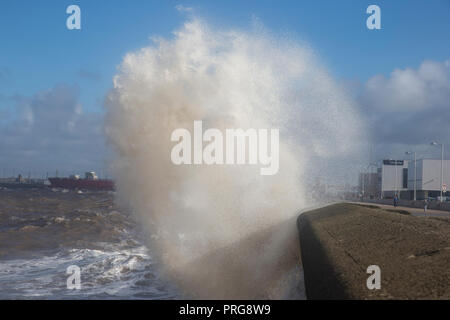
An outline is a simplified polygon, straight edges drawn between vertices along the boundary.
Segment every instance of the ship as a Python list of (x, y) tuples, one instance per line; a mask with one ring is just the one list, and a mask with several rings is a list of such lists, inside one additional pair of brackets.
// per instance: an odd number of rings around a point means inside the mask
[(58, 177), (52, 177), (47, 179), (50, 181), (51, 187), (56, 188), (72, 189), (85, 190), (94, 190), (98, 191), (102, 190), (109, 191), (115, 190), (115, 185), (113, 180), (105, 179), (99, 179), (95, 172), (86, 172), (84, 178), (80, 178), (79, 175), (72, 175), (69, 177), (60, 178)]

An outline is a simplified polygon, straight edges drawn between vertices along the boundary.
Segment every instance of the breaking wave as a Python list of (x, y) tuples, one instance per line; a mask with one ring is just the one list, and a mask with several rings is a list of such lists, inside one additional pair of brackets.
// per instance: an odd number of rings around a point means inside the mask
[[(177, 283), (186, 296), (205, 298), (280, 298), (291, 297), (301, 279), (298, 242), (294, 219), (301, 208), (315, 204), (308, 182), (311, 172), (329, 170), (327, 166), (316, 168), (313, 159), (325, 160), (332, 167), (332, 157), (344, 157), (353, 153), (361, 138), (360, 121), (354, 104), (320, 64), (310, 47), (293, 40), (273, 35), (257, 23), (249, 30), (216, 30), (200, 20), (195, 19), (185, 23), (170, 39), (154, 38), (151, 45), (126, 55), (114, 80), (114, 88), (107, 96), (105, 130), (115, 154), (111, 166), (117, 181), (118, 194), (122, 202), (130, 207), (148, 231), (148, 241), (166, 275)], [(280, 129), (279, 172), (273, 176), (261, 176), (257, 165), (173, 165), (170, 156), (172, 147), (171, 134), (176, 128), (186, 128), (191, 131), (195, 120), (202, 120), (204, 128), (216, 128), (223, 131), (228, 128)]]

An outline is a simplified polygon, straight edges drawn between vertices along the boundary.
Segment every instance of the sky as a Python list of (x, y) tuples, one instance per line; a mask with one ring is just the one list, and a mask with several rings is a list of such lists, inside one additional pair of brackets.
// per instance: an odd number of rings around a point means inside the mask
[[(247, 29), (256, 18), (274, 34), (293, 38), (310, 46), (335, 79), (347, 87), (354, 95), (367, 122), (367, 129), (373, 140), (367, 148), (367, 161), (389, 158), (404, 158), (405, 150), (417, 150), (419, 157), (439, 157), (439, 150), (428, 145), (432, 139), (450, 143), (450, 127), (447, 121), (450, 109), (450, 0), (417, 1), (413, 0), (379, 1), (348, 0), (343, 1), (197, 1), (41, 0), (2, 0), (0, 10), (0, 174), (7, 175), (29, 172), (38, 176), (57, 170), (62, 174), (91, 170), (106, 172), (108, 151), (102, 133), (103, 101), (112, 84), (112, 80), (125, 54), (151, 44), (150, 37), (155, 36), (170, 38), (173, 32), (193, 16), (199, 17), (214, 27), (226, 29), (240, 28)], [(81, 30), (68, 30), (66, 26), (66, 7), (76, 3), (81, 9)], [(366, 7), (376, 3), (381, 9), (381, 30), (369, 30), (366, 26)]]

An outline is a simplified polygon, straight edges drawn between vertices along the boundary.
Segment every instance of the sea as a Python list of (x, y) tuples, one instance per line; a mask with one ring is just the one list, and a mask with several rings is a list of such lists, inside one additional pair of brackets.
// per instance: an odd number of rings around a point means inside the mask
[[(114, 202), (114, 192), (79, 192), (60, 189), (38, 189), (26, 190), (2, 188), (0, 192), (0, 299), (174, 299), (178, 298), (177, 289), (159, 273), (156, 262), (145, 242), (143, 232), (130, 214), (119, 208)], [(76, 275), (69, 266), (74, 266), (78, 271)]]

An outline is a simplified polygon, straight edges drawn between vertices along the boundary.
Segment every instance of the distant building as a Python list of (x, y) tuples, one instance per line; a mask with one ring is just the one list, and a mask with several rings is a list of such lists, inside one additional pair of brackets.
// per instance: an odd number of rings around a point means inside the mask
[(379, 198), (393, 198), (397, 193), (401, 198), (405, 198), (404, 194), (408, 192), (408, 160), (383, 160), (380, 167), (377, 169), (378, 187), (377, 185), (378, 195)]
[[(416, 161), (416, 166), (417, 176), (416, 180), (417, 200), (423, 200), (424, 198), (431, 197), (436, 198), (440, 196), (441, 186), (441, 160), (433, 159), (421, 159)], [(406, 198), (413, 199), (414, 189), (414, 161), (410, 161), (408, 168), (408, 194)], [(450, 183), (450, 160), (444, 160), (443, 165), (443, 184), (447, 187)], [(447, 192), (442, 195), (446, 197)]]
[(368, 172), (370, 173), (361, 173), (359, 174), (358, 183), (358, 193), (365, 198), (371, 198), (369, 199), (377, 198), (378, 196), (378, 173)]
[[(416, 200), (422, 200), (429, 197), (436, 198), (440, 196), (441, 186), (441, 159), (420, 159), (416, 161), (416, 170), (414, 167), (414, 161), (402, 160), (383, 160), (377, 170), (376, 178), (377, 182), (376, 190), (374, 198), (393, 198), (397, 193), (401, 199), (414, 199), (414, 172), (416, 171)], [(368, 173), (364, 173), (359, 176), (359, 191), (360, 195), (364, 186), (365, 197), (372, 197), (373, 191), (372, 181), (374, 180), (373, 175)], [(445, 190), (450, 184), (450, 160), (444, 160), (443, 165), (443, 184)], [(444, 197), (450, 194), (450, 192), (443, 192)]]

